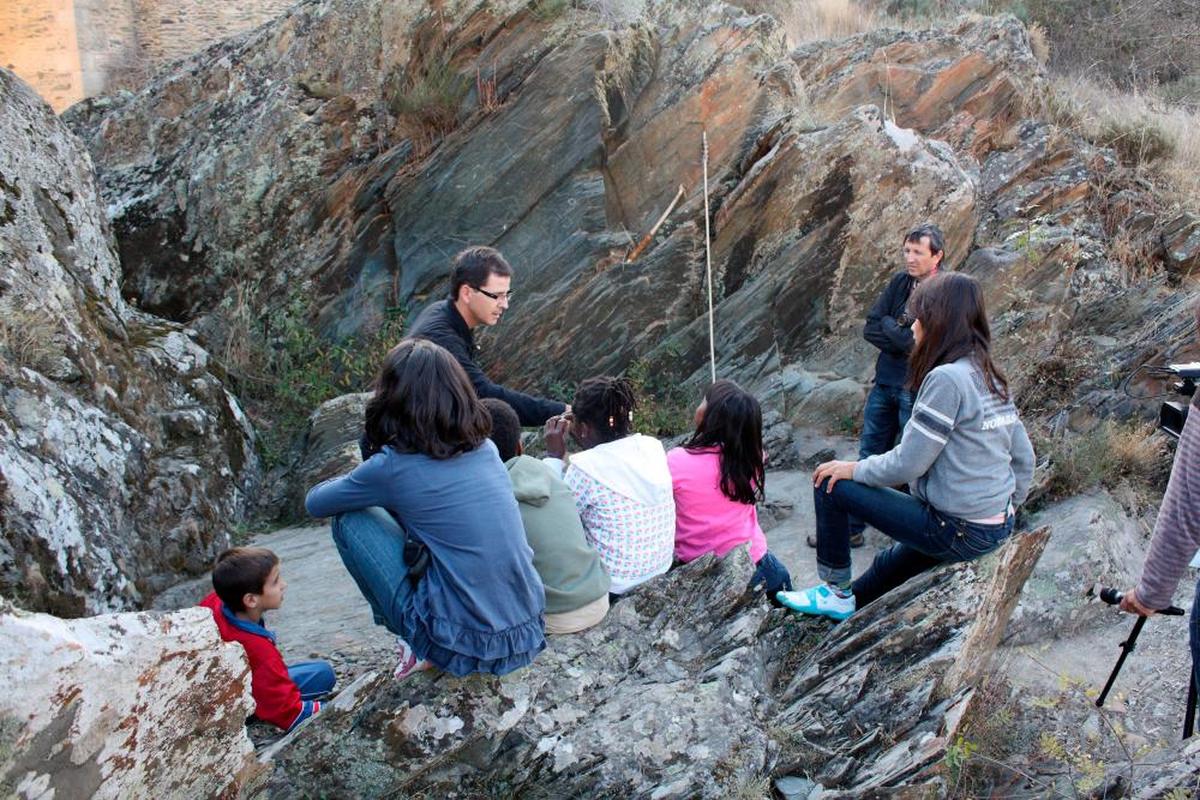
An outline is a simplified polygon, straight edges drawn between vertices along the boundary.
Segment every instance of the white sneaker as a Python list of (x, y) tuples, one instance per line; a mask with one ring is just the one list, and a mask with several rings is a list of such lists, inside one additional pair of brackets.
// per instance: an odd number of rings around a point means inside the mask
[(406, 678), (416, 672), (429, 669), (431, 665), (425, 660), (419, 660), (408, 643), (400, 637), (396, 636), (398, 661), (393, 673), (394, 679), (398, 681)]
[(800, 591), (781, 591), (776, 594), (776, 598), (783, 606), (800, 613), (827, 617), (841, 621), (852, 615), (856, 609), (856, 601), (853, 594), (843, 596), (833, 591), (826, 583)]

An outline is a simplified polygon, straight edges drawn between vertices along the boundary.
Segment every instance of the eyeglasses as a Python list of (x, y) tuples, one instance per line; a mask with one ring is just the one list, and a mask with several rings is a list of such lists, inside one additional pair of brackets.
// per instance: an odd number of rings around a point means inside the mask
[(490, 292), (479, 287), (473, 287), (472, 288), (476, 291), (495, 301), (507, 300), (511, 302), (514, 293), (511, 290), (497, 293)]

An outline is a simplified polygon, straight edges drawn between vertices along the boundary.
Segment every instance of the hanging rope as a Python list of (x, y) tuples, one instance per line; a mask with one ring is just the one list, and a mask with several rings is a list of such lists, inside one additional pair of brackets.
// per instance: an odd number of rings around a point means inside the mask
[(705, 241), (707, 284), (708, 318), (709, 330), (711, 379), (714, 384), (716, 380), (715, 353), (715, 336), (713, 306), (713, 284), (711, 260), (709, 196), (708, 187), (708, 147), (706, 131), (702, 131), (703, 192), (704, 197)]

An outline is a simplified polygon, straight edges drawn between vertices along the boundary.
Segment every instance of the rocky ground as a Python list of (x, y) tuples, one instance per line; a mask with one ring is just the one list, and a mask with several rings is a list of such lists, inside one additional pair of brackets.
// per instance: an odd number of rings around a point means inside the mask
[[(1076, 796), (1132, 773), (1134, 787), (1167, 758), (1182, 728), (1188, 659), (1185, 619), (1159, 617), (1146, 626), (1102, 712), (1094, 704), (1134, 620), (1088, 597), (1083, 572), (1103, 569), (1092, 559), (1077, 564), (1080, 601), (1075, 610), (1086, 618), (1065, 626), (1063, 636), (1040, 627), (1037, 636), (1027, 632), (1020, 619), (1040, 619), (1046, 605), (1029, 596), (1021, 601), (1007, 642), (998, 649), (988, 698), (989, 713), (1003, 722), (978, 725), (962, 733), (971, 749), (957, 778), (960, 796), (974, 796), (991, 786), (1011, 797)], [(288, 659), (317, 657), (332, 660), (343, 687), (369, 673), (389, 670), (393, 655), (393, 638), (372, 622), (369, 609), (340, 562), (324, 523), (284, 529), (254, 537), (253, 543), (273, 549), (281, 556), (289, 586), (286, 605), (269, 620)], [(813, 527), (807, 470), (782, 470), (769, 472), (767, 500), (763, 508), (770, 547), (788, 566), (798, 587), (816, 583), (815, 553), (803, 541)], [(1078, 522), (1079, 502), (1052, 505), (1034, 519), (1055, 526), (1032, 587), (1052, 573), (1057, 562), (1073, 553), (1067, 530)], [(200, 578), (160, 594), (155, 607), (168, 610), (194, 604), (211, 586)], [(853, 551), (856, 572), (864, 568), (886, 538), (869, 529), (866, 547)], [(854, 448), (852, 440), (800, 436), (801, 449), (815, 442), (843, 456)], [(262, 726), (251, 731), (262, 748), (277, 741), (278, 733)], [(1186, 608), (1191, 599), (1182, 588), (1176, 602)], [(784, 779), (780, 791), (794, 797), (793, 784)], [(1091, 498), (1089, 509), (1103, 504), (1103, 498)]]

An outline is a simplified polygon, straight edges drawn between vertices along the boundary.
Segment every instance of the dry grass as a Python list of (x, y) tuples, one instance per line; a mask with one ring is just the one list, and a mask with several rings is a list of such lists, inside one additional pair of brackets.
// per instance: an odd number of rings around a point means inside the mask
[(1171, 192), (1169, 199), (1192, 208), (1200, 208), (1200, 138), (1191, 133), (1200, 125), (1200, 111), (1166, 103), (1151, 93), (1119, 90), (1082, 76), (1053, 78), (1046, 110), (1052, 121), (1075, 130), (1091, 141), (1114, 149), (1123, 162), (1131, 166), (1149, 168)]
[(1069, 431), (1057, 437), (1039, 437), (1035, 445), (1040, 456), (1048, 456), (1051, 470), (1045, 493), (1050, 497), (1069, 497), (1098, 485), (1111, 487), (1123, 480), (1151, 489), (1155, 494), (1162, 491), (1170, 467), (1165, 438), (1147, 426), (1134, 423), (1117, 423), (1107, 419), (1085, 433), (1076, 434)]
[(44, 312), (33, 309), (17, 308), (3, 310), (0, 314), (0, 354), (16, 365), (44, 372), (51, 368), (62, 354), (61, 344), (57, 340), (58, 328), (53, 319)]

